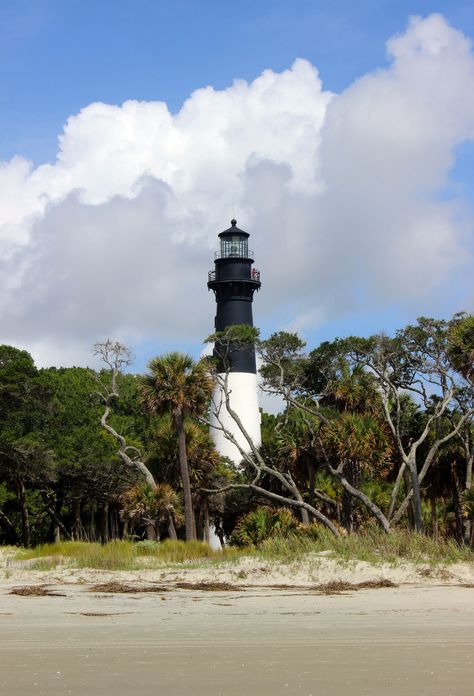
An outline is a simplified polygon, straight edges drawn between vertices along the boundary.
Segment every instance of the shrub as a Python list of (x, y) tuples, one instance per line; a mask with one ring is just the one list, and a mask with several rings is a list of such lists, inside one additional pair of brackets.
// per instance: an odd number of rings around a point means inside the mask
[(238, 545), (251, 545), (258, 546), (264, 541), (274, 536), (285, 537), (297, 533), (300, 526), (299, 523), (291, 511), (285, 508), (277, 509), (271, 508), (267, 506), (259, 506), (254, 510), (246, 514), (239, 519), (235, 528), (232, 534), (231, 543)]

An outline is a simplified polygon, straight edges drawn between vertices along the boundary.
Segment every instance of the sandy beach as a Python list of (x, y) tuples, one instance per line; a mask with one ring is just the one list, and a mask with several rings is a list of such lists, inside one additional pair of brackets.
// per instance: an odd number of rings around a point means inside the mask
[[(474, 569), (467, 564), (434, 568), (407, 564), (395, 567), (341, 562), (323, 556), (306, 564), (277, 566), (248, 559), (211, 568), (171, 568), (154, 571), (112, 572), (62, 569), (44, 572), (9, 566), (0, 570), (0, 692), (8, 696), (113, 694), (118, 696), (158, 694), (165, 696), (236, 696), (271, 695), (337, 696), (348, 693), (358, 696), (394, 695), (472, 696), (474, 680)], [(113, 582), (128, 586), (129, 593), (103, 592), (97, 585)], [(46, 596), (25, 596), (10, 593), (31, 586), (42, 587)], [(392, 583), (397, 586), (361, 590), (356, 583)], [(323, 588), (329, 582), (346, 583), (345, 592)]]

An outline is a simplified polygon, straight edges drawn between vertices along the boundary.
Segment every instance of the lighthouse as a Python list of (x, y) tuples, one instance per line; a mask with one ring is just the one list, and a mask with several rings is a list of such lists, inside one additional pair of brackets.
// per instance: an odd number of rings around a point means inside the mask
[[(216, 448), (220, 454), (239, 464), (242, 459), (242, 455), (237, 446), (230, 441), (219, 427), (223, 427), (233, 435), (243, 450), (249, 451), (248, 442), (235, 421), (227, 411), (224, 394), (223, 385), (226, 381), (230, 406), (237, 414), (249, 436), (257, 447), (261, 442), (260, 414), (258, 404), (256, 366), (255, 352), (253, 348), (231, 346), (223, 360), (221, 345), (215, 345), (214, 354), (218, 361), (216, 385), (212, 399), (211, 412), (211, 432)], [(215, 331), (222, 332), (232, 325), (242, 325), (253, 326), (252, 305), (254, 292), (260, 288), (260, 272), (253, 267), (253, 252), (249, 251), (248, 244), (249, 233), (237, 228), (237, 221), (233, 219), (229, 228), (219, 234), (219, 248), (215, 255), (215, 268), (208, 273), (208, 288), (214, 291), (216, 302)]]

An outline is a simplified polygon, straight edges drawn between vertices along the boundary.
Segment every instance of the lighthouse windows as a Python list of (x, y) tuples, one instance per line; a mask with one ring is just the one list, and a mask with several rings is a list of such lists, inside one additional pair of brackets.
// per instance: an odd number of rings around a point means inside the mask
[(248, 244), (247, 239), (235, 234), (229, 238), (221, 239), (221, 258), (248, 258)]

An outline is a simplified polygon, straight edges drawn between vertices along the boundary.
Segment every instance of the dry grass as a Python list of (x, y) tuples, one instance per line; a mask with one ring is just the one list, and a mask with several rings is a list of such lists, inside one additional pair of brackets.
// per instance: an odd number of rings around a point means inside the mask
[(276, 560), (289, 563), (296, 561), (309, 554), (318, 554), (331, 552), (332, 557), (337, 560), (348, 561), (364, 561), (377, 565), (385, 563), (397, 564), (401, 561), (408, 561), (413, 563), (446, 564), (461, 562), (474, 563), (474, 551), (466, 546), (460, 546), (452, 539), (434, 539), (425, 535), (412, 533), (406, 530), (393, 530), (390, 534), (386, 534), (377, 527), (367, 527), (363, 532), (337, 538), (323, 526), (313, 525), (307, 535), (294, 535), (287, 537), (273, 537), (263, 542), (256, 552), (261, 560)]
[(319, 594), (329, 595), (338, 594), (351, 591), (357, 591), (365, 589), (372, 589), (389, 588), (398, 587), (395, 583), (387, 579), (378, 579), (376, 580), (371, 580), (358, 583), (352, 583), (345, 581), (337, 580), (315, 586), (310, 590)]
[(50, 590), (47, 585), (34, 585), (32, 586), (25, 586), (12, 588), (9, 594), (21, 596), (32, 596), (36, 597), (41, 596), (56, 596), (63, 597), (67, 594)]
[(209, 581), (205, 582), (178, 582), (175, 586), (180, 589), (190, 590), (209, 591), (233, 591), (242, 590), (243, 588), (239, 586), (224, 582), (216, 582)]
[(158, 593), (168, 592), (170, 588), (160, 585), (134, 586), (118, 582), (109, 582), (107, 583), (97, 584), (88, 589), (89, 592), (102, 593)]

